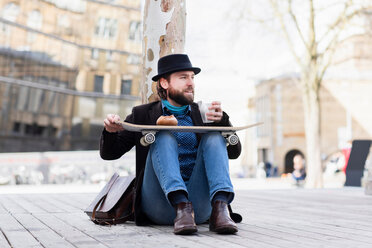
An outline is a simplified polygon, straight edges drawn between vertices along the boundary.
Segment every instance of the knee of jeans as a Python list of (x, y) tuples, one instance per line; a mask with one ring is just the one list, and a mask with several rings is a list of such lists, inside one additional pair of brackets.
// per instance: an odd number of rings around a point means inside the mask
[(202, 139), (202, 143), (209, 146), (212, 145), (223, 143), (225, 142), (223, 137), (220, 132), (210, 132), (204, 135), (203, 135)]

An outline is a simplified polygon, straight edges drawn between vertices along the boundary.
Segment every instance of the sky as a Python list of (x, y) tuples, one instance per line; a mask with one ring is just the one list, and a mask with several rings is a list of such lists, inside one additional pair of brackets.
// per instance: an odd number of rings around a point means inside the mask
[(281, 73), (290, 60), (283, 42), (275, 36), (271, 34), (255, 23), (235, 24), (237, 14), (236, 8), (243, 1), (239, 0), (222, 1), (210, 0), (197, 1), (191, 0), (186, 2), (186, 36), (185, 51), (189, 56), (194, 66), (199, 66), (202, 70), (196, 78), (196, 99), (208, 102), (216, 100), (221, 101), (223, 109), (229, 114), (234, 125), (243, 125), (251, 123), (247, 107), (249, 98), (254, 95), (254, 85), (257, 81), (270, 78)]

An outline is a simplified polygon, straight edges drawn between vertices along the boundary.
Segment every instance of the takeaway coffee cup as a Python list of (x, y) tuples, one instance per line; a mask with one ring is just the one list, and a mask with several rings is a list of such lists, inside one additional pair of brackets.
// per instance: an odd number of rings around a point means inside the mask
[(198, 103), (199, 109), (201, 114), (202, 120), (205, 123), (210, 123), (214, 121), (212, 121), (207, 119), (207, 117), (206, 113), (210, 112), (209, 107), (213, 104), (209, 103), (204, 103), (201, 101), (196, 102)]

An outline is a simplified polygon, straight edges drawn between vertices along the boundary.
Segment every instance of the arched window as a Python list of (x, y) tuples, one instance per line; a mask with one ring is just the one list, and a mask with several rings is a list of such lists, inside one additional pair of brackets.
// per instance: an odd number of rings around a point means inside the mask
[(63, 15), (59, 15), (57, 21), (58, 26), (63, 27), (61, 28), (66, 28), (70, 27), (71, 24), (69, 18), (66, 14), (61, 14)]
[(40, 12), (41, 11), (36, 10), (32, 10), (28, 15), (27, 24), (27, 26), (36, 29), (41, 29), (42, 25), (42, 16)]
[[(42, 16), (39, 10), (32, 10), (28, 15), (27, 22), (27, 26), (31, 28), (40, 30), (42, 26)], [(34, 42), (36, 40), (37, 36), (37, 34), (31, 31), (27, 33), (27, 42), (30, 43)]]
[[(19, 6), (14, 3), (7, 3), (3, 8), (0, 13), (0, 16), (5, 19), (12, 22), (15, 22), (19, 14), (20, 10)], [(0, 29), (4, 34), (9, 35), (10, 35), (11, 26), (8, 25), (4, 23), (0, 23)]]
[(9, 21), (15, 22), (19, 13), (20, 9), (19, 6), (14, 3), (9, 3), (5, 5), (1, 12), (1, 17)]

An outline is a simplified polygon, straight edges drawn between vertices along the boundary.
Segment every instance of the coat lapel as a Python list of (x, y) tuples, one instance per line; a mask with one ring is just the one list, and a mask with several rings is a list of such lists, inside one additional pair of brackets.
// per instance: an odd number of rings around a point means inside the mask
[(197, 104), (196, 103), (192, 103), (191, 106), (191, 117), (195, 126), (203, 126), (204, 124), (202, 120), (200, 112)]
[(156, 122), (158, 118), (162, 115), (163, 115), (162, 106), (160, 101), (159, 101), (150, 108), (149, 112), (150, 122), (149, 124), (152, 125), (156, 125)]

